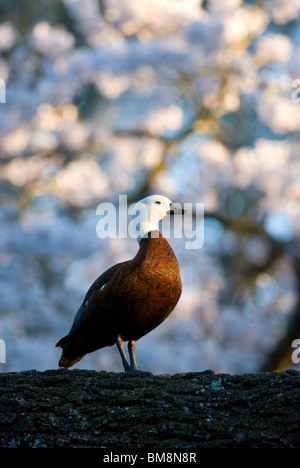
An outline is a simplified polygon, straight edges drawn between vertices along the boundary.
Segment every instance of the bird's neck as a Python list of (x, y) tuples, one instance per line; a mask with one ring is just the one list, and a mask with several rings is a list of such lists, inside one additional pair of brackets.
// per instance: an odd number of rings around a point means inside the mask
[(179, 267), (177, 259), (170, 245), (163, 235), (157, 230), (155, 231), (151, 231), (141, 239), (138, 251), (133, 262), (138, 268), (142, 270), (147, 277), (159, 274), (160, 275), (165, 275), (176, 278), (180, 277)]
[[(143, 233), (141, 237), (139, 235), (138, 241), (140, 245), (140, 246), (144, 244), (149, 244), (149, 239), (159, 239), (163, 238), (163, 237), (160, 231), (156, 228), (156, 229), (151, 230)], [(141, 242), (145, 240), (147, 241), (145, 242)]]
[(153, 231), (150, 231), (143, 237), (139, 243), (139, 247), (138, 256), (143, 259), (152, 258), (156, 257), (156, 260), (161, 259), (163, 262), (165, 256), (175, 256), (175, 255), (169, 243), (161, 233), (158, 229)]
[(137, 238), (138, 243), (140, 244), (142, 239), (146, 237), (156, 238), (159, 237), (159, 232), (158, 223), (156, 222), (142, 222), (139, 224), (139, 228)]

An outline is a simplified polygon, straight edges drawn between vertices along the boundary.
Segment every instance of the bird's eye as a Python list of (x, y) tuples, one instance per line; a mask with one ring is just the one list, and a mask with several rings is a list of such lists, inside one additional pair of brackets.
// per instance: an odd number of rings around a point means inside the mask
[(159, 201), (154, 202), (159, 205), (162, 203)]

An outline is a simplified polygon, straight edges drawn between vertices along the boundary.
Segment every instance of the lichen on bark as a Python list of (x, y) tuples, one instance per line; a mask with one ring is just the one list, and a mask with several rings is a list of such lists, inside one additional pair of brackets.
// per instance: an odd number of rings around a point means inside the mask
[(29, 448), (48, 448), (65, 447), (126, 448), (257, 447), (300, 447), (299, 387), (300, 374), (295, 371), (237, 375), (217, 374), (210, 372), (131, 377), (124, 374), (100, 372), (85, 370), (51, 370), (43, 372), (31, 371), (0, 374), (0, 447)]

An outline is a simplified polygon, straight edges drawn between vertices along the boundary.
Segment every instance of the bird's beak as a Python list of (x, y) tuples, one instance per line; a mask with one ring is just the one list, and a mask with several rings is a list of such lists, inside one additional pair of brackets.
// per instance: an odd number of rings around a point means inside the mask
[(175, 215), (179, 214), (183, 215), (187, 213), (188, 213), (188, 211), (183, 209), (180, 203), (172, 203), (170, 206), (170, 210), (166, 213), (169, 215)]

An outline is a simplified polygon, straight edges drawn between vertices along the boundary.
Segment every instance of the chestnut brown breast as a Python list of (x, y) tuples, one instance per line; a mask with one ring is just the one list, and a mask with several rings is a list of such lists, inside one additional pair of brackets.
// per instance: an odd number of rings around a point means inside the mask
[(76, 316), (72, 327), (68, 336), (62, 339), (59, 345), (64, 345), (63, 341), (65, 338), (68, 348), (68, 355), (75, 357), (114, 344), (117, 336), (121, 336), (124, 341), (137, 340), (155, 328), (167, 318), (176, 305), (181, 295), (182, 289), (179, 266), (175, 255), (170, 245), (160, 232), (155, 231), (155, 238), (151, 232), (141, 240), (138, 253), (132, 260), (118, 264), (108, 270), (95, 281), (88, 292), (81, 307)]
[(137, 340), (155, 328), (167, 318), (176, 305), (181, 295), (182, 287), (178, 262), (173, 250), (165, 238), (159, 233), (159, 238), (142, 238), (137, 256), (132, 261), (120, 268), (111, 284), (111, 289), (107, 286), (107, 295), (114, 291), (115, 300), (114, 309), (117, 320), (117, 331), (123, 340)]

